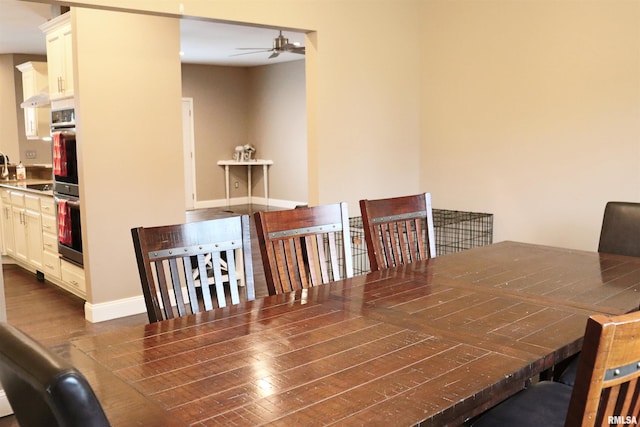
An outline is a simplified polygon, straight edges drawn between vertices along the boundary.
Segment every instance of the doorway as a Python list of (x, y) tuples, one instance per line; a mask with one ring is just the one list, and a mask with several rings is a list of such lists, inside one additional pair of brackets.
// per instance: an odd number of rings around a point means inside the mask
[(193, 130), (194, 126), (193, 119), (193, 98), (182, 98), (182, 121), (183, 131), (182, 136), (183, 140), (184, 160), (185, 192), (185, 209), (190, 210), (195, 209), (195, 165), (194, 167), (195, 159), (194, 155), (195, 145)]

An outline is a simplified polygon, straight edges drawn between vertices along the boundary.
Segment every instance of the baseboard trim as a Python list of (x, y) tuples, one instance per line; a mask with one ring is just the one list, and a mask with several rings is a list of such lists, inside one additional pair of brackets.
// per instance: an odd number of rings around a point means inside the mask
[(84, 308), (86, 320), (90, 322), (95, 323), (119, 318), (144, 313), (146, 313), (146, 307), (143, 295), (116, 300), (103, 303), (93, 304), (86, 301)]
[(5, 391), (1, 389), (0, 390), (0, 417), (4, 417), (13, 414), (13, 411), (8, 400), (8, 398)]
[(247, 204), (258, 204), (291, 209), (301, 205), (307, 205), (307, 202), (276, 199), (267, 199), (263, 197), (253, 197), (250, 199), (246, 197), (231, 198), (228, 206), (226, 199), (199, 201), (195, 202), (195, 209), (222, 207)]

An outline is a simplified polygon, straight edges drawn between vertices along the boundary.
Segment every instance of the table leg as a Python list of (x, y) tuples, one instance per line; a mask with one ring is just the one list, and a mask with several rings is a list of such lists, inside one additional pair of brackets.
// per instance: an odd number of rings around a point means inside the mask
[(226, 197), (227, 207), (231, 206), (230, 205), (230, 191), (229, 172), (229, 165), (225, 165), (225, 175), (226, 193)]
[(269, 206), (268, 186), (268, 165), (263, 165), (263, 170), (264, 190), (264, 196), (266, 200), (266, 205)]
[(247, 165), (247, 169), (248, 169), (247, 173), (248, 179), (248, 196), (249, 204), (253, 203), (252, 202), (252, 193), (251, 189), (252, 185), (252, 173), (251, 169), (252, 169), (251, 165)]

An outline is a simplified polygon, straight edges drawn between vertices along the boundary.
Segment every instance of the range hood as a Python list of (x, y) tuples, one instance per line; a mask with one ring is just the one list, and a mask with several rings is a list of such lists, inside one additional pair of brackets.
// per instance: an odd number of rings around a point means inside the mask
[(42, 107), (50, 105), (49, 93), (48, 92), (41, 92), (37, 94), (30, 97), (20, 104), (21, 108), (33, 108)]

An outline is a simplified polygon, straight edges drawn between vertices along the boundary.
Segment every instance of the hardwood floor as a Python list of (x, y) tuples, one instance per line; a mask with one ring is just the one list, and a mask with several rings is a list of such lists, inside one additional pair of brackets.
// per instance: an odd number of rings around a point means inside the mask
[[(98, 323), (91, 323), (84, 319), (84, 301), (52, 284), (38, 281), (35, 275), (15, 265), (5, 264), (3, 266), (8, 323), (18, 327), (26, 333), (63, 356), (67, 353), (68, 346), (71, 339), (83, 336), (99, 334), (114, 329), (148, 323), (146, 313)], [(270, 209), (266, 206), (254, 205), (239, 205), (225, 208), (200, 209), (186, 212), (188, 222), (246, 214), (250, 215), (252, 227), (252, 246), (254, 274), (256, 285), (256, 298), (267, 296), (261, 257), (253, 220), (253, 212)], [(18, 427), (14, 416), (0, 418), (0, 427)]]

